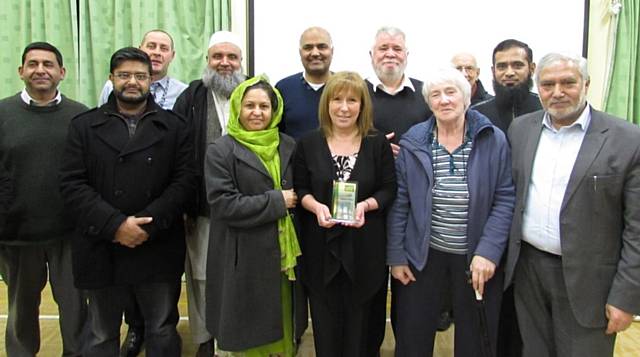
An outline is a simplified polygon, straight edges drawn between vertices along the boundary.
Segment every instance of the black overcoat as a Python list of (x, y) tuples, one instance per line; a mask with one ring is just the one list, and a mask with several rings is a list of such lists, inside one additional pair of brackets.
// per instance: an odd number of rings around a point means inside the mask
[[(163, 110), (150, 98), (133, 137), (129, 138), (127, 125), (116, 109), (115, 98), (111, 96), (108, 103), (78, 116), (71, 120), (61, 173), (61, 191), (67, 208), (77, 221), (77, 229), (72, 245), (74, 284), (79, 288), (93, 289), (117, 285), (172, 281), (183, 274), (185, 250), (183, 216), (186, 203), (195, 192), (195, 168), (191, 130), (183, 118), (169, 111)], [(142, 227), (149, 233), (149, 240), (132, 249), (113, 242), (117, 229), (127, 216), (151, 216), (154, 221)]]

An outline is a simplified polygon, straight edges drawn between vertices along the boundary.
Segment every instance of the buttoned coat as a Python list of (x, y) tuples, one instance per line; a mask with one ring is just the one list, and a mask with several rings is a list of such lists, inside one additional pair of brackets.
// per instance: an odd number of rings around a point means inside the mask
[[(585, 327), (602, 328), (606, 326), (605, 305), (610, 304), (627, 312), (636, 314), (640, 312), (640, 128), (630, 123), (591, 108), (591, 120), (576, 160), (562, 201), (559, 220), (563, 275), (571, 307), (578, 322)], [(506, 272), (506, 287), (513, 277), (521, 246), (523, 217), (533, 165), (542, 128), (543, 111), (538, 111), (515, 119), (509, 130), (510, 142), (520, 144), (512, 146), (512, 160), (513, 176), (516, 187), (516, 207), (510, 234)]]
[[(206, 305), (206, 326), (223, 350), (238, 351), (276, 341), (283, 337), (281, 286), (283, 275), (281, 271), (278, 220), (288, 213), (281, 190), (275, 189), (273, 181), (266, 168), (256, 154), (227, 134), (208, 146), (205, 164), (205, 178), (211, 219), (207, 266)], [(283, 190), (292, 189), (292, 156), (295, 144), (294, 140), (281, 133), (279, 148), (281, 184)]]
[[(71, 122), (61, 170), (61, 191), (67, 208), (77, 221), (77, 231), (72, 243), (72, 252), (74, 281), (77, 287), (90, 289), (126, 284), (172, 281), (183, 274), (185, 250), (183, 216), (186, 202), (195, 193), (195, 172), (193, 156), (193, 140), (189, 127), (183, 118), (162, 109), (150, 98), (147, 102), (147, 108), (141, 116), (134, 136), (129, 138), (127, 125), (116, 109), (115, 99), (113, 95), (107, 104), (77, 116)], [(133, 249), (113, 242), (117, 230), (127, 216), (152, 217), (152, 222), (141, 227), (149, 234), (149, 239)]]

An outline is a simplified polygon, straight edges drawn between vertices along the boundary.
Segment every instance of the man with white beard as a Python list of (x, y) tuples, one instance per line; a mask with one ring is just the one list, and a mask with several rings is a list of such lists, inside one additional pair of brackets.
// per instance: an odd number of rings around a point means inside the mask
[(374, 44), (370, 52), (373, 68), (376, 75), (366, 79), (373, 104), (374, 116), (374, 126), (379, 130), (385, 133), (391, 144), (394, 156), (398, 155), (399, 149), (398, 143), (402, 134), (415, 124), (427, 120), (432, 115), (421, 93), (423, 82), (407, 76), (405, 72), (409, 52), (405, 40), (405, 35), (403, 31), (394, 27), (382, 27), (377, 31)]
[(176, 102), (173, 110), (187, 119), (194, 130), (195, 144), (195, 156), (199, 180), (197, 192), (187, 214), (187, 238), (186, 274), (189, 323), (193, 338), (199, 347), (196, 357), (214, 356), (214, 339), (205, 327), (205, 298), (207, 254), (209, 235), (209, 209), (203, 177), (204, 163), (207, 145), (226, 133), (226, 128), (229, 116), (229, 98), (233, 90), (246, 78), (241, 71), (242, 52), (240, 39), (233, 33), (226, 31), (218, 31), (211, 36), (207, 54), (207, 65), (203, 72), (202, 79), (192, 81)]

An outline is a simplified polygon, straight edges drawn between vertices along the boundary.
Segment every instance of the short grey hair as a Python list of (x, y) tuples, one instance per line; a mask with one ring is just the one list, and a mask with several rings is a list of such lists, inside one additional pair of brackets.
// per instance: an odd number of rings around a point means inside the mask
[(463, 96), (464, 107), (465, 111), (469, 108), (471, 99), (471, 86), (464, 76), (461, 72), (452, 67), (443, 67), (431, 73), (424, 82), (422, 90), (422, 94), (427, 104), (431, 109), (429, 101), (429, 94), (434, 86), (445, 84), (452, 84), (460, 90)]
[(588, 81), (590, 78), (588, 71), (588, 64), (586, 59), (581, 56), (577, 55), (573, 55), (557, 53), (548, 53), (539, 60), (535, 73), (535, 80), (537, 84), (539, 84), (540, 74), (545, 68), (557, 62), (566, 62), (571, 63), (577, 67), (581, 76), (583, 81)]
[(390, 26), (383, 26), (377, 30), (376, 34), (374, 38), (374, 43), (372, 47), (374, 50), (378, 37), (383, 34), (386, 34), (393, 37), (397, 36), (401, 36), (402, 38), (405, 42), (405, 51), (407, 50), (406, 41), (406, 36), (404, 32), (400, 29), (396, 27)]

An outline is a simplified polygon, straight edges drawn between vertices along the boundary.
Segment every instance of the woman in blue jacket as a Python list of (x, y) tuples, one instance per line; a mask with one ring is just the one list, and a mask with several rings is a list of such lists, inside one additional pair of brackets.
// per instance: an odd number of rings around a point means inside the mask
[(387, 263), (392, 268), (392, 323), (396, 339), (396, 356), (431, 356), (438, 318), (443, 301), (443, 289), (451, 289), (453, 313), (456, 317), (455, 340), (455, 356), (475, 356), (481, 353), (481, 334), (479, 317), (475, 309), (475, 292), (483, 296), (487, 321), (487, 334), (495, 351), (503, 275), (500, 262), (505, 249), (514, 208), (515, 194), (511, 173), (510, 150), (505, 135), (480, 113), (468, 109), (470, 102), (470, 85), (456, 69), (443, 69), (427, 80), (423, 88), (423, 95), (434, 115), (427, 121), (413, 126), (400, 140), (401, 149), (396, 161), (398, 188), (397, 197), (391, 208), (388, 219)]

